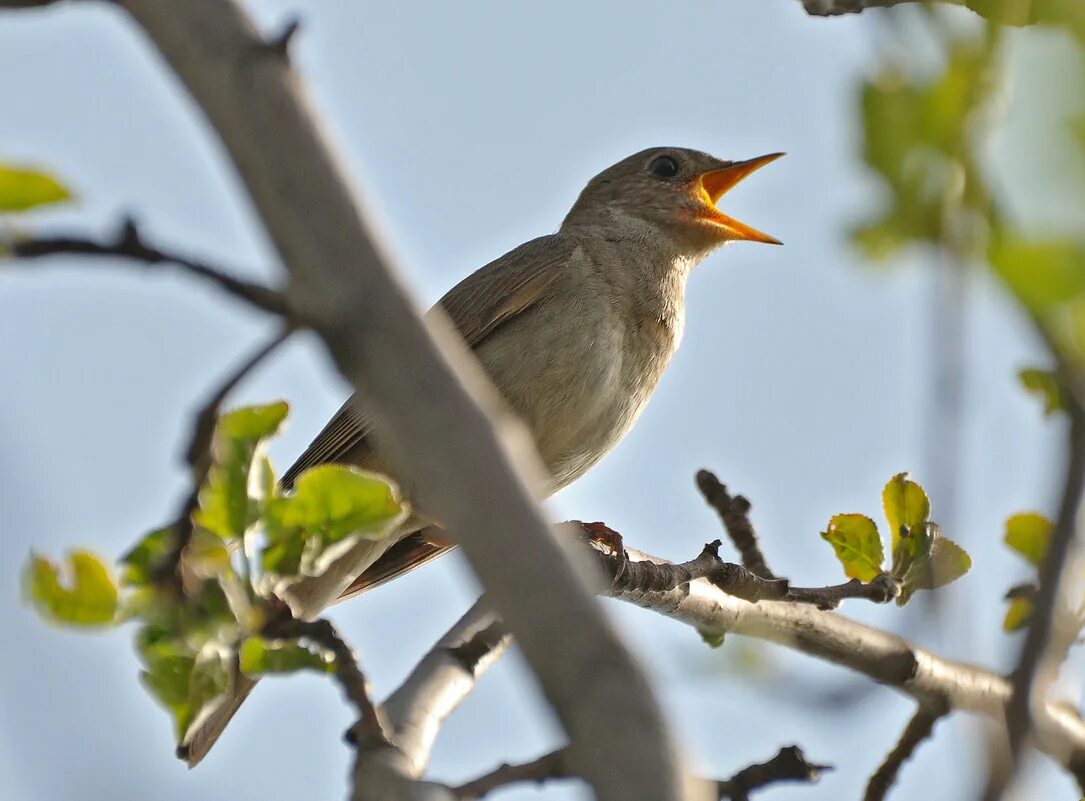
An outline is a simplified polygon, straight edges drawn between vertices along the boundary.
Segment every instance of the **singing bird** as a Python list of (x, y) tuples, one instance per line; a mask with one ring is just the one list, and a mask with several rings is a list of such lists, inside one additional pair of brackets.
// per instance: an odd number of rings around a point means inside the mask
[[(722, 245), (740, 240), (779, 244), (778, 240), (730, 217), (715, 207), (718, 200), (742, 179), (783, 154), (774, 153), (743, 161), (727, 161), (690, 149), (665, 147), (643, 150), (607, 168), (588, 182), (556, 233), (531, 240), (477, 270), (450, 290), (439, 303), (511, 409), (527, 424), (549, 475), (551, 493), (575, 481), (612, 449), (638, 418), (679, 344), (683, 330), (686, 280), (693, 267)], [(323, 581), (318, 596), (301, 590), (287, 600), (298, 614), (313, 618), (329, 603), (361, 593), (432, 560), (453, 547), (420, 513), (385, 541), (358, 543), (349, 558), (337, 561), (333, 582)], [(340, 463), (388, 473), (368, 435), (367, 413), (354, 396), (345, 403), (281, 479), (287, 490), (302, 472), (321, 463)], [(191, 766), (202, 759), (253, 686), (253, 681), (238, 673), (225, 701), (190, 728), (179, 751)]]

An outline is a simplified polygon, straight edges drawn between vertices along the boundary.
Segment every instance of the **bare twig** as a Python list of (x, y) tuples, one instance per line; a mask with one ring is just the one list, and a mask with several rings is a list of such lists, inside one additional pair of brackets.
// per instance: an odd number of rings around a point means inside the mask
[(173, 543), (171, 551), (155, 569), (156, 578), (174, 580), (181, 586), (183, 582), (181, 567), (183, 555), (193, 535), (193, 515), (198, 507), (200, 491), (207, 477), (211, 464), (210, 454), (215, 427), (221, 406), (225, 399), (252, 370), (289, 337), (293, 330), (292, 326), (285, 326), (232, 371), (197, 413), (185, 457), (192, 474), (192, 488), (182, 504), (181, 509), (173, 525)]
[[(705, 579), (728, 594), (747, 601), (775, 600), (814, 605), (821, 609), (835, 609), (844, 599), (863, 599), (886, 604), (900, 595), (900, 582), (887, 575), (880, 575), (868, 583), (852, 580), (843, 584), (816, 588), (792, 587), (786, 578), (764, 579), (743, 566), (725, 562), (719, 556), (720, 539), (707, 544), (695, 559), (679, 564), (632, 560), (623, 554), (600, 554), (600, 564), (611, 585), (606, 594), (669, 592), (697, 579)], [(593, 542), (597, 533), (592, 530)]]
[[(880, 8), (887, 8), (907, 4), (932, 2), (935, 0), (802, 0), (804, 9), (809, 15), (826, 17), (850, 14), (857, 14), (866, 10)], [(936, 0), (944, 4), (959, 5), (964, 4), (964, 0)]]
[[(782, 749), (769, 761), (744, 768), (729, 779), (712, 782), (718, 800), (747, 801), (750, 792), (781, 781), (799, 781), (811, 783), (818, 781), (822, 772), (832, 770), (830, 766), (809, 763), (798, 746), (789, 746)], [(518, 764), (503, 764), (495, 770), (450, 790), (457, 801), (476, 801), (496, 790), (515, 783), (530, 782), (538, 783), (577, 776), (568, 763), (566, 749), (558, 749), (530, 762)]]
[(918, 746), (931, 736), (935, 723), (949, 711), (944, 703), (929, 703), (920, 705), (904, 730), (898, 742), (870, 779), (865, 792), (864, 801), (883, 801), (896, 780), (902, 766), (914, 753)]
[(749, 518), (749, 514), (752, 506), (748, 499), (741, 495), (731, 496), (727, 489), (711, 471), (704, 469), (698, 471), (695, 478), (696, 484), (706, 501), (717, 513), (724, 525), (729, 537), (739, 552), (744, 566), (756, 575), (766, 579), (774, 579), (775, 575), (768, 566), (758, 544), (757, 537)]
[(77, 255), (122, 258), (129, 259), (148, 265), (173, 265), (188, 273), (209, 281), (229, 294), (269, 313), (287, 315), (288, 311), (285, 297), (277, 291), (256, 283), (235, 278), (221, 268), (177, 253), (164, 251), (144, 242), (134, 221), (128, 218), (113, 241), (97, 241), (82, 237), (41, 237), (15, 240), (10, 249), (15, 257), (28, 259), (59, 255)]
[(1066, 409), (1071, 421), (1067, 443), (1067, 464), (1062, 495), (1049, 547), (1039, 573), (1039, 585), (1017, 667), (1012, 673), (1013, 691), (1007, 707), (1007, 727), (1011, 770), (992, 770), (984, 798), (999, 799), (1015, 774), (1018, 756), (1033, 725), (1031, 710), (1036, 679), (1045, 664), (1063, 578), (1065, 563), (1076, 534), (1078, 516), (1085, 490), (1085, 410), (1072, 393), (1067, 393)]
[(389, 730), (382, 712), (372, 702), (367, 678), (361, 670), (356, 655), (339, 634), (331, 622), (323, 618), (312, 621), (303, 621), (290, 616), (286, 605), (282, 604), (270, 621), (263, 628), (260, 635), (272, 639), (307, 640), (331, 652), (335, 659), (335, 675), (347, 698), (359, 713), (359, 722), (352, 730), (353, 742), (359, 750), (369, 750), (390, 746)]
[(514, 783), (529, 782), (541, 783), (550, 780), (566, 778), (577, 775), (570, 770), (566, 749), (562, 748), (549, 753), (531, 762), (518, 764), (503, 764), (493, 771), (452, 789), (452, 794), (457, 801), (475, 801), (498, 789)]
[[(355, 387), (373, 420), (374, 435), (405, 491), (457, 538), (495, 607), (517, 639), (599, 799), (606, 801), (645, 796), (662, 801), (683, 796), (679, 758), (648, 680), (586, 588), (533, 501), (543, 490), (545, 473), (523, 425), (512, 417), (448, 322), (437, 313), (426, 330), (385, 249), (365, 219), (361, 205), (328, 144), (299, 78), (285, 58), (243, 58), (263, 37), (237, 0), (118, 0), (151, 39), (218, 134), (290, 274), (289, 308), (320, 335), (341, 371)], [(320, 590), (323, 606), (332, 603), (343, 588), (334, 582)], [(562, 630), (564, 647), (555, 650), (549, 631)]]
[(783, 748), (769, 761), (747, 767), (729, 779), (717, 782), (718, 796), (720, 800), (747, 801), (750, 792), (781, 781), (796, 781), (816, 784), (823, 772), (832, 770), (832, 766), (809, 763), (799, 746), (792, 745)]

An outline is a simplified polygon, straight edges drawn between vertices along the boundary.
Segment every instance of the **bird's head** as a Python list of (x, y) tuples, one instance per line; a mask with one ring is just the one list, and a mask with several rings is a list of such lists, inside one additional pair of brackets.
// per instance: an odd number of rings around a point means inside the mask
[(783, 155), (774, 153), (743, 161), (726, 161), (696, 150), (668, 147), (646, 149), (628, 157), (598, 174), (587, 184), (563, 223), (563, 227), (587, 225), (619, 229), (627, 225), (647, 226), (693, 250), (710, 250), (730, 241), (743, 240), (779, 244), (779, 240), (738, 221), (719, 210), (716, 204), (725, 193), (751, 173)]

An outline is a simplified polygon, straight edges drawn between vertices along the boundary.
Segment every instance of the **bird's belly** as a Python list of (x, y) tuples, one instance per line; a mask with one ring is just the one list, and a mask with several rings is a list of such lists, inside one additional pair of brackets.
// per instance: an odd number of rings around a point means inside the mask
[[(673, 349), (671, 342), (645, 343), (631, 341), (628, 331), (607, 318), (592, 327), (582, 322), (574, 328), (557, 322), (551, 326), (542, 314), (533, 321), (514, 321), (513, 325), (531, 325), (532, 336), (517, 336), (515, 331), (508, 331), (509, 336), (495, 337), (479, 351), (480, 361), (515, 412), (528, 424), (552, 481), (553, 492), (580, 477), (621, 439), (641, 413)], [(514, 342), (519, 346), (514, 351), (501, 345)]]

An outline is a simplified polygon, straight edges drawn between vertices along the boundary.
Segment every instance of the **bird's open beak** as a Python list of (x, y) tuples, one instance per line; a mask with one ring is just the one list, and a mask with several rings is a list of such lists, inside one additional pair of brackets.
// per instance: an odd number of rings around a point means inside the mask
[(721, 227), (726, 240), (745, 240), (771, 244), (782, 244), (778, 239), (757, 230), (719, 211), (715, 205), (722, 196), (750, 174), (784, 155), (783, 153), (772, 153), (744, 161), (736, 162), (722, 168), (703, 172), (695, 181), (695, 190), (702, 194), (706, 207), (697, 215), (700, 219)]

